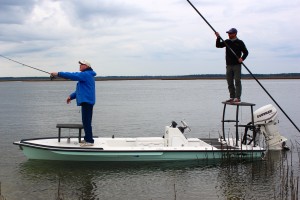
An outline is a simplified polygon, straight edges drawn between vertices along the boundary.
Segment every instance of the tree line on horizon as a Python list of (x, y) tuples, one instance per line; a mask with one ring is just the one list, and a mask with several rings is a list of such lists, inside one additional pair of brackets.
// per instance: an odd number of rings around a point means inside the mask
[[(179, 79), (177, 80), (184, 79), (224, 79), (226, 78), (225, 74), (196, 74), (192, 75), (166, 75), (150, 76), (146, 75), (142, 76), (99, 76), (95, 77), (96, 81), (107, 80), (142, 80), (155, 79), (170, 80)], [(255, 74), (253, 75), (257, 78), (264, 79), (300, 79), (300, 73), (283, 73), (279, 74)], [(46, 80), (50, 80), (50, 77), (0, 77), (0, 81), (30, 81), (30, 80), (34, 81), (41, 80), (39, 81)], [(249, 74), (242, 74), (242, 78), (245, 79), (249, 79), (254, 78)], [(60, 78), (59, 78), (57, 79), (53, 79), (56, 80), (65, 80)]]

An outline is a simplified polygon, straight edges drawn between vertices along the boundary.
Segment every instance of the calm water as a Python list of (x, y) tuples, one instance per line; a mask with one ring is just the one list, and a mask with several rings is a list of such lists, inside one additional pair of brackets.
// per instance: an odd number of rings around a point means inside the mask
[[(66, 98), (75, 88), (76, 82), (0, 82), (0, 146), (1, 150), (0, 171), (1, 192), (7, 200), (24, 199), (56, 199), (58, 187), (60, 181), (60, 191), (64, 199), (189, 199), (270, 199), (280, 196), (280, 172), (283, 161), (281, 156), (273, 155), (266, 161), (244, 162), (227, 164), (222, 162), (160, 163), (96, 163), (62, 162), (29, 161), (12, 142), (25, 138), (56, 136), (57, 132), (55, 127), (57, 123), (80, 123), (81, 114), (74, 101), (70, 106), (65, 103)], [(154, 80), (150, 81), (114, 81), (96, 82), (97, 94), (97, 104), (95, 105), (93, 123), (94, 135), (101, 136), (131, 137), (142, 136), (163, 136), (164, 126), (169, 125), (172, 120), (179, 121), (183, 119), (191, 126), (192, 132), (187, 136), (194, 137), (217, 137), (221, 129), (222, 101), (228, 98), (227, 86), (225, 81), (219, 80), (167, 81)], [(300, 80), (269, 80), (261, 82), (299, 128), (300, 124), (300, 91)], [(256, 104), (255, 109), (270, 103), (275, 105), (255, 81), (243, 81), (242, 100)], [(299, 139), (300, 134), (278, 108), (280, 121), (279, 125), (281, 133), (292, 141), (289, 145), (295, 146)], [(287, 157), (292, 159), (295, 174), (299, 177), (299, 165), (297, 149), (286, 153)], [(249, 109), (241, 108), (241, 121), (246, 123), (250, 121)]]

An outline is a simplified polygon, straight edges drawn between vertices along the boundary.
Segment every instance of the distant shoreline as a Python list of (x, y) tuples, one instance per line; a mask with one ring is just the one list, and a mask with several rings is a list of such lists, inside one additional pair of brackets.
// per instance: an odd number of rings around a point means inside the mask
[[(96, 77), (95, 80), (98, 81), (112, 81), (133, 80), (221, 80), (226, 79), (225, 74), (205, 74), (201, 75), (193, 75), (171, 76), (110, 76)], [(254, 77), (261, 80), (270, 79), (300, 79), (300, 73), (287, 73), (285, 74), (255, 74)], [(51, 81), (49, 77), (0, 77), (0, 82), (7, 81)], [(243, 74), (241, 79), (253, 79), (252, 75), (247, 74), (247, 75)], [(66, 80), (61, 78), (57, 78), (52, 81), (64, 81)]]

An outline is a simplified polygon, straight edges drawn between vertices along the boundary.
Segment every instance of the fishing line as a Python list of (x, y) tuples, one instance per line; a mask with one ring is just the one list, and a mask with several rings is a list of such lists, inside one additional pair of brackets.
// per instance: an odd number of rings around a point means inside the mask
[(36, 70), (44, 73), (50, 74), (50, 76), (51, 80), (54, 78), (51, 74), (51, 73), (40, 69), (36, 68), (20, 62), (7, 57), (0, 54), (0, 56), (6, 59), (19, 64), (25, 66)]
[[(266, 93), (273, 101), (283, 113), (294, 126), (298, 131), (299, 133), (300, 131), (300, 130), (287, 114), (285, 112), (281, 107), (271, 95), (264, 87), (259, 81), (252, 73), (244, 63), (244, 62), (241, 63), (249, 73), (256, 81)], [(197, 9), (189, 0), (187, 0), (188, 2), (201, 17), (212, 30), (216, 33), (216, 31), (210, 24)], [(223, 39), (219, 36), (221, 40), (226, 46), (233, 54), (238, 60), (239, 58), (235, 53)]]

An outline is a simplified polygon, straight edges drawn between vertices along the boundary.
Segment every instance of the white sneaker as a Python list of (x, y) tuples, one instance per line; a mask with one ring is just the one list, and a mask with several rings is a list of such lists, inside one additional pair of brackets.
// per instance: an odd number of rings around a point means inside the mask
[(80, 143), (81, 148), (82, 147), (89, 146), (94, 146), (94, 143), (84, 142), (82, 143)]

